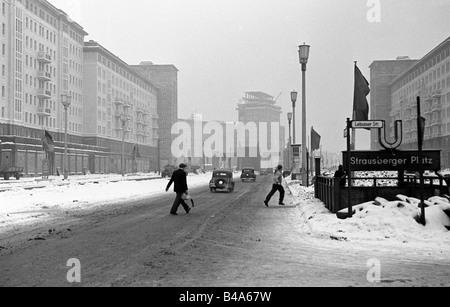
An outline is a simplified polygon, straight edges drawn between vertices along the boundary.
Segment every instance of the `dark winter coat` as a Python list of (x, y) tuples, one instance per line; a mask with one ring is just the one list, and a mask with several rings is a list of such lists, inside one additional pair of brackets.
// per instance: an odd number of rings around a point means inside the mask
[(173, 182), (174, 184), (174, 192), (179, 193), (183, 193), (187, 191), (188, 190), (187, 181), (187, 175), (185, 171), (181, 169), (177, 169), (179, 170), (173, 172), (172, 176), (167, 186), (168, 190), (172, 184)]

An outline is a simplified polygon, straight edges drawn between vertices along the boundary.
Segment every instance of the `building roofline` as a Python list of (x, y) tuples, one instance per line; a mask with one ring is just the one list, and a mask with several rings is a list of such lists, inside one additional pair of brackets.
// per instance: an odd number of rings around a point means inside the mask
[(161, 88), (157, 85), (151, 80), (136, 70), (130, 65), (128, 64), (119, 57), (108, 50), (97, 42), (92, 40), (88, 41), (85, 41), (83, 47), (83, 52), (97, 52), (102, 53), (117, 60), (120, 64), (126, 68), (129, 68), (130, 72), (134, 74), (148, 83), (152, 86), (158, 89), (160, 89)]
[(141, 63), (137, 65), (129, 65), (132, 67), (152, 67), (150, 66), (157, 67), (170, 67), (174, 68), (177, 72), (179, 71), (177, 67), (173, 64), (155, 64), (149, 61), (141, 61)]
[(423, 64), (423, 62), (427, 61), (429, 57), (431, 57), (435, 52), (443, 47), (447, 44), (450, 44), (450, 37), (449, 37), (446, 39), (436, 47), (434, 48), (423, 57), (419, 60), (417, 60), (415, 64), (414, 64), (408, 69), (393, 80), (389, 83), (389, 85), (393, 85), (395, 83), (400, 79), (415, 69), (419, 66)]
[(81, 25), (71, 19), (67, 13), (66, 13), (62, 10), (57, 8), (46, 0), (39, 0), (43, 5), (48, 7), (51, 10), (57, 15), (60, 17), (65, 17), (66, 21), (73, 25), (74, 26), (85, 36), (89, 35), (84, 29)]
[(396, 59), (394, 60), (376, 60), (372, 62), (369, 66), (369, 68), (372, 68), (373, 65), (377, 63), (384, 63), (399, 62), (403, 62), (420, 61), (416, 59)]

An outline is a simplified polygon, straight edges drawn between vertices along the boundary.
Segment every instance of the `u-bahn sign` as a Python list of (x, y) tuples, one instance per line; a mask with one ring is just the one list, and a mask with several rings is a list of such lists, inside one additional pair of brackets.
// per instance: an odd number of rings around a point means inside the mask
[[(351, 171), (390, 171), (388, 170), (397, 171), (401, 170), (410, 171), (419, 171), (419, 151), (392, 151), (352, 151), (350, 158), (350, 167)], [(424, 150), (422, 153), (422, 166), (423, 170), (430, 170), (435, 171), (440, 170), (441, 166), (440, 155), (440, 150)], [(348, 152), (344, 151), (343, 153), (344, 169), (347, 170), (347, 166)]]

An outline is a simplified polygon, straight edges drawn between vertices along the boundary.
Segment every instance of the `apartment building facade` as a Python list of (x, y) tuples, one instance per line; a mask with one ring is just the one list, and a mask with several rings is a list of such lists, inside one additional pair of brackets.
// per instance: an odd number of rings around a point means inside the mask
[[(157, 170), (158, 125), (157, 104), (159, 96), (159, 87), (96, 42), (84, 42), (88, 33), (65, 13), (45, 0), (0, 0), (0, 168), (8, 166), (22, 166), (26, 175), (42, 175), (43, 159), (49, 159), (50, 173), (62, 173), (64, 157), (65, 127), (67, 126), (68, 154), (68, 170), (70, 174), (91, 173), (121, 172), (121, 157), (124, 152), (126, 172)], [(43, 151), (42, 140), (46, 129), (55, 140), (55, 152), (48, 155)], [(61, 98), (63, 94), (71, 97), (67, 113), (67, 125), (65, 121), (65, 111)], [(122, 145), (123, 128), (119, 112), (126, 115), (124, 151)]]
[(441, 162), (442, 168), (450, 168), (450, 38), (448, 38), (432, 50), (407, 70), (390, 83), (391, 91), (392, 109), (391, 113), (390, 136), (394, 136), (393, 126), (395, 120), (403, 120), (403, 149), (417, 149), (418, 144), (417, 123), (417, 97), (421, 97), (421, 114), (425, 119), (424, 144), (424, 149), (430, 149), (441, 150)]
[[(127, 64), (118, 57), (93, 40), (84, 43), (84, 72), (85, 92), (84, 108), (85, 112), (84, 121), (84, 133), (86, 141), (90, 144), (111, 149), (109, 169), (113, 172), (118, 172), (120, 168), (122, 149), (122, 140), (125, 144), (126, 160), (126, 169), (128, 173), (134, 168), (140, 171), (149, 170), (157, 171), (157, 166), (159, 129), (158, 122), (157, 105), (159, 89), (154, 83)], [(133, 149), (137, 145), (140, 157), (132, 157)]]
[(130, 66), (148, 78), (159, 87), (158, 105), (157, 107), (159, 119), (158, 121), (159, 131), (160, 167), (162, 168), (166, 165), (171, 165), (178, 164), (176, 159), (171, 150), (172, 143), (174, 139), (171, 132), (172, 130), (172, 126), (178, 121), (178, 70), (173, 64), (154, 64), (149, 61), (144, 61), (137, 65), (132, 65)]
[[(60, 98), (63, 93), (72, 96), (72, 103), (68, 113), (68, 127), (71, 143), (81, 144), (83, 127), (83, 41), (87, 34), (81, 26), (69, 18), (67, 14), (43, 0), (17, 0), (9, 1), (1, 0), (1, 51), (0, 60), (1, 70), (0, 85), (1, 89), (0, 104), (0, 133), (3, 143), (9, 144), (3, 146), (0, 163), (2, 166), (10, 164), (24, 166), (26, 173), (35, 174), (41, 171), (42, 150), (41, 141), (44, 129), (48, 130), (57, 142), (63, 142), (64, 134), (64, 110)], [(87, 156), (81, 153), (81, 148), (74, 149), (71, 153), (71, 169), (81, 171), (87, 164)], [(51, 165), (55, 167), (62, 166), (62, 153), (61, 146), (57, 146), (56, 152), (50, 156)]]

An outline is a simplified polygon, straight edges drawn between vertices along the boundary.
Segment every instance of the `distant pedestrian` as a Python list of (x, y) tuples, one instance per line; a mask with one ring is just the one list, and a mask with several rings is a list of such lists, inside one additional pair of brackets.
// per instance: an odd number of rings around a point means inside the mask
[(174, 182), (174, 192), (177, 194), (170, 212), (171, 215), (178, 215), (177, 213), (180, 203), (188, 215), (191, 209), (186, 203), (183, 198), (186, 198), (186, 195), (188, 195), (187, 174), (186, 170), (187, 166), (186, 164), (180, 164), (178, 170), (173, 172), (172, 176), (166, 188), (167, 193), (170, 187)]
[(340, 179), (340, 185), (341, 187), (345, 187), (345, 181), (346, 173), (343, 169), (343, 166), (341, 165), (339, 165), (338, 170), (335, 172), (334, 177)]
[(273, 184), (272, 189), (269, 194), (268, 194), (264, 203), (268, 208), (270, 200), (278, 190), (279, 193), (279, 205), (283, 206), (285, 205), (283, 202), (285, 194), (285, 191), (282, 184), (283, 178), (283, 172), (282, 170), (283, 168), (280, 164), (276, 169), (273, 176)]

